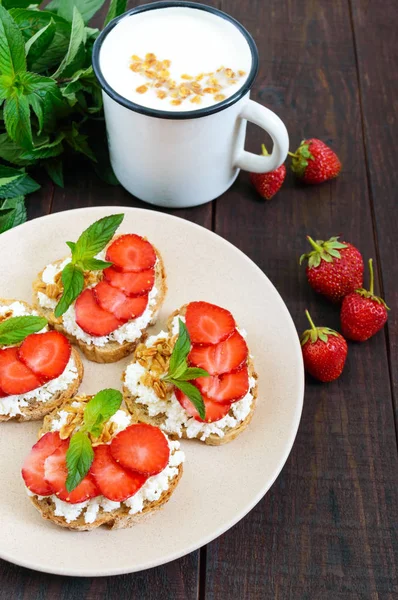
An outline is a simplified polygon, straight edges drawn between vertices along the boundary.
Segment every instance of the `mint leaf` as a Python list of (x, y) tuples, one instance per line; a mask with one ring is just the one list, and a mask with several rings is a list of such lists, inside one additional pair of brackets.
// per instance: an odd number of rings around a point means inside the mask
[(86, 39), (86, 35), (83, 18), (75, 6), (73, 8), (73, 16), (71, 33), (68, 50), (64, 58), (53, 76), (53, 78), (65, 77), (70, 76), (71, 72), (76, 69), (76, 62), (80, 62), (79, 67), (83, 61), (85, 53), (84, 46)]
[(204, 377), (208, 377), (211, 375), (205, 370), (200, 368), (192, 367), (188, 367), (182, 374), (177, 377), (180, 381), (190, 381), (199, 378)]
[(185, 362), (185, 366), (184, 371), (186, 367), (186, 359), (188, 354), (190, 350), (191, 344), (189, 335), (186, 326), (180, 318), (179, 321), (179, 334), (170, 359), (168, 375), (171, 378), (178, 377), (182, 367)]
[(77, 240), (73, 255), (73, 260), (77, 263), (92, 258), (102, 250), (113, 237), (117, 229), (123, 220), (125, 214), (116, 214), (101, 218), (88, 227)]
[(32, 147), (32, 132), (31, 128), (29, 102), (26, 97), (15, 94), (5, 101), (4, 112), (4, 120), (6, 129), (9, 137), (23, 147), (28, 149)]
[(62, 188), (64, 187), (63, 168), (62, 159), (53, 159), (55, 160), (47, 161), (44, 165), (49, 176), (55, 184)]
[(52, 18), (49, 23), (43, 27), (25, 43), (25, 50), (29, 67), (32, 67), (35, 61), (43, 55), (53, 41), (56, 31), (56, 24)]
[(182, 391), (189, 399), (197, 410), (200, 417), (203, 421), (205, 418), (205, 407), (202, 396), (199, 390), (195, 386), (190, 383), (186, 381), (176, 380), (171, 379), (170, 382)]
[(83, 134), (79, 132), (77, 123), (73, 122), (71, 130), (65, 132), (65, 139), (69, 144), (75, 151), (83, 154), (91, 160), (95, 162), (96, 158), (88, 144), (87, 139), (88, 136)]
[(4, 320), (0, 324), (0, 346), (7, 346), (16, 344), (24, 340), (29, 335), (41, 331), (47, 324), (47, 320), (42, 317), (31, 315), (26, 316), (12, 317)]
[(27, 216), (26, 211), (24, 200), (24, 196), (16, 196), (18, 197), (10, 198), (6, 199), (2, 204), (0, 211), (0, 233), (17, 226), (23, 223), (27, 220)]
[(13, 79), (11, 76), (7, 75), (0, 75), (0, 105), (2, 101), (2, 100), (6, 99), (12, 95), (13, 91)]
[(2, 133), (4, 134), (0, 134), (0, 157), (8, 162), (13, 163), (19, 165), (25, 164), (21, 157), (23, 150), (9, 137), (7, 133)]
[(18, 73), (26, 71), (26, 63), (24, 43), (22, 35), (18, 27), (6, 9), (0, 4), (0, 74), (7, 75), (13, 77)]
[(13, 168), (0, 165), (0, 198), (12, 198), (31, 193), (39, 189), (41, 187), (35, 181), (24, 172)]
[(112, 266), (113, 263), (105, 261), (100, 260), (95, 258), (87, 258), (82, 261), (79, 262), (79, 265), (84, 269), (82, 270), (95, 271), (103, 270), (105, 269)]
[(79, 431), (71, 437), (68, 449), (66, 455), (66, 461), (68, 472), (66, 483), (66, 488), (69, 493), (78, 486), (87, 474), (94, 459), (94, 452), (88, 437), (83, 431)]
[(41, 3), (38, 1), (36, 2), (32, 2), (32, 0), (3, 0), (2, 3), (4, 7), (8, 9), (13, 8), (25, 8), (33, 4), (37, 4)]
[(128, 0), (111, 0), (107, 15), (104, 22), (104, 26), (105, 26), (113, 19), (118, 16), (122, 14), (126, 11), (127, 1)]
[(122, 395), (120, 391), (113, 389), (104, 389), (97, 393), (87, 404), (84, 411), (84, 429), (96, 437), (99, 436), (102, 430), (103, 424), (119, 410), (122, 400)]
[(58, 3), (58, 14), (67, 20), (72, 21), (73, 17), (73, 8), (76, 7), (81, 14), (85, 23), (87, 23), (102, 6), (105, 0), (63, 0)]
[(62, 316), (77, 297), (79, 296), (83, 289), (84, 285), (84, 275), (82, 269), (78, 266), (72, 263), (68, 263), (64, 268), (62, 272), (63, 293), (54, 311), (55, 316), (58, 317)]

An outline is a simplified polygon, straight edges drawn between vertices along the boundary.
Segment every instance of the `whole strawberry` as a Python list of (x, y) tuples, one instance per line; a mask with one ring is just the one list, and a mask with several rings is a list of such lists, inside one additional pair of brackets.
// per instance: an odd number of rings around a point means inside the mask
[(301, 341), (304, 364), (306, 371), (319, 380), (323, 382), (329, 382), (338, 378), (343, 370), (347, 355), (347, 344), (343, 336), (337, 332), (326, 327), (316, 327), (313, 322), (307, 309), (306, 314), (312, 328), (305, 331), (301, 337)]
[(304, 182), (310, 184), (318, 184), (334, 178), (338, 176), (341, 170), (341, 162), (337, 156), (325, 143), (320, 140), (313, 138), (314, 139), (303, 140), (295, 153), (289, 153), (293, 159), (291, 168), (298, 178)]
[(369, 260), (370, 282), (370, 287), (369, 291), (362, 288), (346, 296), (343, 301), (341, 309), (341, 325), (344, 336), (353, 341), (365, 341), (377, 333), (385, 324), (388, 318), (387, 310), (389, 309), (383, 299), (374, 295), (374, 276), (372, 259)]
[[(265, 199), (270, 200), (280, 189), (284, 181), (286, 174), (286, 166), (283, 164), (275, 170), (267, 173), (251, 173), (250, 176), (251, 181), (258, 193)], [(265, 156), (269, 155), (264, 144), (262, 144), (262, 154)]]
[(308, 282), (315, 291), (324, 295), (331, 301), (336, 303), (341, 301), (346, 295), (362, 286), (363, 282), (363, 271), (364, 267), (362, 257), (359, 251), (351, 244), (347, 242), (339, 242), (339, 237), (333, 237), (326, 241), (320, 240), (314, 241), (310, 236), (306, 236), (313, 249), (310, 253), (304, 254), (300, 257), (300, 266), (305, 259), (308, 259), (308, 265), (306, 271)]

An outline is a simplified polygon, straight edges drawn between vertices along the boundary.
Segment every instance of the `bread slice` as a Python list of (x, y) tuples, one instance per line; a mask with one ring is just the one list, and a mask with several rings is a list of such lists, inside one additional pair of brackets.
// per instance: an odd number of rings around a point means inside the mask
[[(68, 332), (63, 325), (63, 317), (57, 318), (51, 308), (41, 307), (39, 299), (38, 292), (46, 293), (46, 285), (43, 281), (42, 277), (44, 269), (38, 275), (36, 279), (33, 283), (33, 302), (36, 310), (44, 316), (54, 328), (63, 333), (73, 343), (77, 345), (88, 359), (88, 360), (99, 363), (109, 363), (116, 362), (124, 358), (133, 352), (136, 346), (146, 338), (146, 327), (142, 332), (142, 336), (133, 342), (126, 342), (120, 343), (111, 340), (103, 346), (98, 346), (84, 342)], [(163, 260), (158, 250), (153, 246), (157, 256), (157, 261), (155, 282), (158, 292), (156, 303), (152, 308), (153, 316), (147, 327), (153, 324), (156, 320), (157, 314), (164, 300), (167, 291), (166, 274)], [(63, 262), (65, 258), (55, 261), (51, 264), (59, 265)], [(101, 272), (96, 280), (98, 281), (103, 277)], [(89, 285), (94, 281), (86, 280)], [(52, 289), (48, 290), (52, 293)]]
[[(253, 416), (258, 395), (257, 374), (255, 370), (252, 358), (248, 356), (248, 367), (249, 377), (255, 380), (255, 384), (251, 389), (252, 399), (250, 411), (245, 418), (233, 427), (223, 427), (224, 436), (212, 433), (203, 440), (201, 440), (202, 432), (198, 432), (195, 437), (188, 437), (186, 427), (182, 426), (181, 430), (182, 434), (181, 437), (185, 439), (197, 439), (209, 445), (221, 445), (229, 442), (233, 440), (247, 428)], [(132, 415), (134, 420), (155, 425), (166, 431), (170, 438), (178, 439), (179, 436), (175, 433), (170, 432), (165, 428), (165, 424), (167, 417), (165, 413), (160, 413), (154, 416), (150, 416), (147, 405), (137, 402), (137, 396), (134, 396), (124, 382), (123, 389), (123, 395), (126, 406)], [(171, 314), (168, 320), (168, 336), (172, 338), (173, 321), (175, 317), (180, 316), (184, 317), (186, 312), (187, 305), (185, 305)], [(134, 363), (137, 359), (136, 353), (133, 360)], [(232, 415), (232, 408), (229, 414)]]
[[(134, 514), (129, 513), (130, 508), (122, 503), (120, 507), (115, 509), (111, 512), (104, 512), (101, 508), (93, 523), (86, 523), (84, 518), (85, 510), (81, 513), (77, 519), (68, 523), (64, 517), (55, 515), (55, 504), (51, 497), (46, 497), (30, 496), (30, 500), (39, 511), (44, 519), (51, 521), (57, 525), (71, 530), (84, 531), (89, 531), (103, 525), (110, 529), (120, 529), (132, 527), (136, 523), (145, 520), (151, 514), (160, 509), (169, 501), (181, 478), (183, 471), (183, 464), (177, 466), (178, 472), (170, 482), (168, 490), (167, 488), (156, 501), (151, 501), (145, 500), (142, 511)], [(46, 433), (51, 430), (51, 423), (58, 412), (73, 402), (75, 399), (71, 399), (47, 416), (39, 433), (39, 438)], [(80, 400), (84, 397), (80, 396), (75, 400)]]
[[(44, 402), (35, 398), (28, 400), (28, 406), (21, 408), (21, 413), (14, 416), (6, 415), (0, 415), (0, 422), (12, 420), (20, 422), (34, 420), (40, 420), (50, 412), (57, 408), (63, 403), (75, 395), (81, 383), (83, 376), (83, 365), (79, 353), (76, 349), (72, 348), (72, 354), (77, 370), (77, 377), (65, 390), (58, 392), (49, 400)], [(16, 302), (23, 304), (27, 310), (32, 313), (36, 313), (35, 309), (25, 302), (20, 300), (8, 299), (0, 299), (0, 306), (8, 306)]]

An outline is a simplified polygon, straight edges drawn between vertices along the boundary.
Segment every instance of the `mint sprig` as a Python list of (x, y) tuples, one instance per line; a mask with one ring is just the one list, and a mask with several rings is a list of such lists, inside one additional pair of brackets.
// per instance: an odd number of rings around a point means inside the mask
[(190, 400), (198, 412), (201, 419), (205, 419), (205, 407), (202, 396), (198, 388), (190, 382), (195, 379), (201, 377), (208, 377), (209, 373), (204, 369), (188, 366), (187, 359), (191, 346), (190, 336), (186, 327), (183, 321), (179, 318), (179, 334), (170, 359), (168, 373), (161, 378), (166, 382), (172, 384), (183, 392)]
[(120, 391), (113, 389), (104, 389), (99, 392), (86, 404), (83, 415), (83, 424), (79, 431), (72, 435), (66, 455), (66, 461), (68, 472), (66, 483), (66, 488), (69, 493), (78, 486), (87, 474), (90, 468), (94, 458), (94, 453), (89, 434), (96, 438), (100, 437), (104, 424), (119, 410), (122, 400), (122, 395)]
[(66, 265), (62, 271), (61, 279), (63, 286), (63, 293), (54, 311), (56, 317), (61, 317), (83, 290), (84, 286), (84, 271), (98, 270), (102, 270), (112, 265), (112, 263), (96, 259), (95, 255), (101, 251), (113, 237), (117, 229), (123, 220), (125, 214), (115, 214), (100, 219), (92, 224), (84, 231), (76, 242), (66, 242), (72, 253), (72, 261)]
[(47, 320), (42, 317), (31, 315), (25, 315), (27, 316), (11, 317), (6, 319), (0, 323), (0, 346), (7, 346), (17, 344), (25, 339), (29, 335), (41, 331), (47, 324)]
[[(94, 74), (92, 66), (92, 48), (100, 30), (88, 26), (88, 22), (104, 4), (104, 0), (53, 0), (44, 7), (40, 8), (40, 2), (24, 0), (3, 0), (0, 5), (0, 169), (3, 162), (10, 168), (17, 168), (35, 166), (43, 167), (56, 185), (63, 186), (63, 172), (62, 155), (68, 150), (88, 158), (98, 175), (104, 180), (114, 185), (118, 183), (111, 168), (105, 141), (102, 95), (100, 86)], [(18, 210), (9, 211), (7, 205), (0, 203), (0, 233), (26, 220), (23, 196), (34, 191), (30, 184), (24, 192), (16, 180), (3, 182), (0, 175), (0, 198), (10, 201), (18, 197)], [(111, 0), (104, 24), (126, 11), (126, 0)], [(36, 190), (39, 185), (33, 182)]]

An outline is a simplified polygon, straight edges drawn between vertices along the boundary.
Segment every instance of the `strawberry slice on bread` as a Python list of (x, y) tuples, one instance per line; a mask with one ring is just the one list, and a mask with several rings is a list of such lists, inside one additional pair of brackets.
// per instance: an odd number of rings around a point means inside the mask
[(67, 242), (71, 252), (70, 256), (47, 265), (39, 274), (33, 285), (36, 309), (46, 317), (54, 328), (63, 333), (73, 342), (79, 346), (89, 360), (102, 363), (118, 361), (134, 351), (135, 347), (146, 334), (147, 328), (154, 323), (167, 291), (164, 265), (160, 253), (146, 238), (134, 233), (114, 235), (124, 216), (124, 214), (106, 216), (89, 226), (75, 242)]
[(140, 423), (133, 423), (131, 416), (121, 407), (122, 393), (113, 389), (104, 389), (94, 396), (81, 395), (71, 399), (45, 417), (39, 440), (33, 447), (23, 464), (22, 475), (31, 501), (44, 518), (60, 526), (75, 530), (87, 531), (103, 525), (113, 529), (130, 527), (143, 516), (163, 506), (170, 498), (182, 475), (184, 456), (178, 441), (172, 441), (157, 427)]
[(257, 397), (257, 377), (243, 332), (238, 330), (233, 315), (225, 308), (203, 301), (196, 301), (185, 305), (171, 315), (168, 321), (168, 330), (148, 339), (137, 347), (133, 360), (125, 369), (123, 392), (125, 403), (135, 420), (159, 426), (168, 434), (189, 439), (195, 438), (211, 445), (217, 445), (233, 440), (249, 423), (253, 414)]
[(67, 338), (57, 331), (48, 331), (47, 321), (24, 302), (12, 300), (0, 300), (0, 314), (6, 315), (0, 321), (0, 422), (12, 419), (20, 421), (41, 419), (61, 403), (75, 394), (81, 382), (83, 374), (83, 366), (78, 351), (72, 348)]

